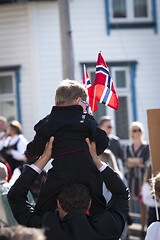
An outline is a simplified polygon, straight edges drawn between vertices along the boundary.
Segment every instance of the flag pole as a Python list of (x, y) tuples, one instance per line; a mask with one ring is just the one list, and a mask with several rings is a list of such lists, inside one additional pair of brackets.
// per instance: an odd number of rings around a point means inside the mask
[(95, 102), (96, 90), (96, 84), (95, 86), (94, 95), (93, 102), (92, 113), (92, 117), (93, 115), (94, 108)]
[(85, 88), (87, 88), (86, 77), (86, 67), (84, 63), (83, 67), (84, 65), (84, 72), (85, 84)]
[[(95, 102), (96, 90), (96, 84), (95, 87), (93, 102), (92, 113), (92, 117), (93, 115), (94, 108)], [(101, 54), (101, 51), (100, 52)]]

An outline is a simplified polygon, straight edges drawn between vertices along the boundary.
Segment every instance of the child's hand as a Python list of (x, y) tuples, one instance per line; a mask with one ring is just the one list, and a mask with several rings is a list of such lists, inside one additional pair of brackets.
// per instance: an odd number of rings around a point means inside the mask
[(89, 149), (89, 151), (95, 164), (98, 169), (103, 165), (101, 162), (101, 161), (98, 157), (96, 151), (96, 143), (95, 142), (91, 142), (89, 138), (86, 138), (86, 141), (88, 145)]

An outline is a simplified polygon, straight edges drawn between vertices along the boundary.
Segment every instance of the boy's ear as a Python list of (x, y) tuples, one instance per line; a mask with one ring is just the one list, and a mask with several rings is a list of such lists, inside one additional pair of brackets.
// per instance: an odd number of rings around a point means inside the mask
[(75, 105), (79, 105), (79, 103), (81, 100), (81, 98), (79, 97), (75, 99)]

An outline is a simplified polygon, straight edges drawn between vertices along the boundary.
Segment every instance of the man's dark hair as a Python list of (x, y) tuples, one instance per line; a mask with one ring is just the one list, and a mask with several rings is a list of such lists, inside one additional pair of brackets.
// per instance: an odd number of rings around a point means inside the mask
[(81, 184), (73, 184), (69, 186), (65, 186), (62, 191), (58, 194), (57, 199), (58, 199), (60, 204), (62, 208), (65, 212), (69, 212), (76, 209), (83, 209), (87, 210), (89, 205), (89, 202), (91, 198), (89, 189), (85, 186)]

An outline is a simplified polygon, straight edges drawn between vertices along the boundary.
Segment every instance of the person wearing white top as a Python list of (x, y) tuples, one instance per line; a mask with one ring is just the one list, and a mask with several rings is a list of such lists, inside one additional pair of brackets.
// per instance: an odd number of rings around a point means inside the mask
[(147, 232), (145, 239), (146, 240), (160, 240), (160, 222), (156, 221), (158, 222), (154, 222), (148, 227)]
[(4, 143), (4, 147), (1, 152), (2, 157), (4, 158), (6, 162), (8, 162), (13, 173), (14, 169), (18, 167), (23, 165), (24, 159), (24, 152), (28, 143), (28, 142), (25, 137), (21, 134), (22, 130), (22, 126), (21, 125), (18, 121), (15, 120), (11, 122), (8, 127), (7, 132), (9, 136), (7, 138)]
[(7, 122), (7, 119), (5, 117), (1, 116), (0, 117), (0, 152), (2, 150), (4, 146), (4, 142), (7, 136), (6, 137), (7, 133), (6, 135)]
[[(160, 222), (157, 218), (157, 221), (152, 223), (149, 227), (148, 226), (147, 233), (145, 239), (146, 240), (160, 240)], [(152, 191), (155, 195), (158, 201), (160, 202), (160, 173), (159, 173), (153, 178), (152, 183)]]

